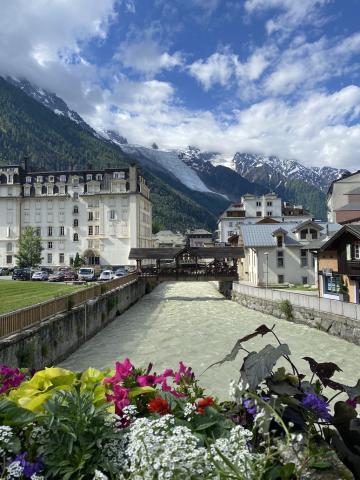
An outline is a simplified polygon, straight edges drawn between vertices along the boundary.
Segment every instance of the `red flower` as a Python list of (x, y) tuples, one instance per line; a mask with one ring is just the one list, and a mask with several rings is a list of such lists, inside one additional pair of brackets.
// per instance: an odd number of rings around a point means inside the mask
[(206, 398), (199, 399), (197, 402), (197, 413), (201, 414), (205, 414), (205, 407), (214, 405), (214, 401), (213, 397), (204, 397)]
[(149, 402), (147, 406), (150, 413), (157, 413), (161, 415), (164, 415), (170, 413), (170, 407), (167, 401), (164, 399), (160, 397), (156, 397)]

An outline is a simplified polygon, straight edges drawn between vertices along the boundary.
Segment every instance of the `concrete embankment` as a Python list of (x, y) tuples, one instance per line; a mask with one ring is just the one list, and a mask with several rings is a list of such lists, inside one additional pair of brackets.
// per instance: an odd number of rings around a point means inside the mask
[(13, 366), (28, 366), (37, 369), (56, 364), (66, 358), (89, 339), (133, 305), (151, 289), (150, 285), (143, 280), (139, 279), (120, 287), (60, 314), (56, 315), (13, 335), (0, 339), (0, 364), (5, 364)]

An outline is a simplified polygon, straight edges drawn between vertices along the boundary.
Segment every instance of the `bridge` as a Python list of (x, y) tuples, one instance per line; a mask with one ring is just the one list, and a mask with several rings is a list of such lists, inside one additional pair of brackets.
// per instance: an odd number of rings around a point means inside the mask
[(140, 277), (155, 277), (159, 280), (164, 281), (234, 281), (238, 280), (237, 267), (237, 259), (244, 257), (244, 252), (243, 247), (183, 247), (179, 248), (132, 248), (129, 255), (129, 259), (137, 261), (137, 272)]

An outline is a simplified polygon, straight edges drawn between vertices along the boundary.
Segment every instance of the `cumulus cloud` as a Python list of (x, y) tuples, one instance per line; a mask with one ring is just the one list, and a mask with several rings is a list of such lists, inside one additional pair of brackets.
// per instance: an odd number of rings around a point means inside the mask
[(328, 0), (246, 0), (244, 6), (246, 11), (250, 14), (266, 12), (270, 10), (274, 10), (279, 12), (278, 14), (270, 19), (266, 22), (266, 29), (269, 35), (276, 32), (288, 33), (299, 26), (303, 26), (310, 23), (320, 23), (322, 20), (319, 15), (320, 7), (328, 3)]
[(121, 43), (116, 54), (114, 55), (114, 59), (120, 61), (122, 65), (133, 70), (149, 76), (154, 76), (162, 70), (170, 70), (183, 64), (184, 60), (181, 52), (176, 52), (172, 54), (168, 53), (155, 37), (158, 32), (152, 28), (142, 31), (137, 31), (125, 41)]

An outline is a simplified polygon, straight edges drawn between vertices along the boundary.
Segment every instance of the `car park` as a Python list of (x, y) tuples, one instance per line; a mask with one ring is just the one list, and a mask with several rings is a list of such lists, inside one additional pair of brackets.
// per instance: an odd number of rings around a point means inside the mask
[(99, 279), (99, 281), (105, 281), (110, 280), (114, 278), (114, 273), (110, 270), (105, 270), (101, 272)]
[(38, 271), (34, 272), (31, 278), (35, 281), (43, 281), (48, 280), (49, 275), (48, 274), (47, 272), (43, 271)]
[(30, 280), (31, 278), (31, 269), (29, 268), (15, 268), (12, 275), (12, 279), (15, 280)]
[(88, 281), (94, 281), (96, 278), (95, 271), (93, 268), (89, 267), (82, 267), (79, 269), (78, 276), (79, 280)]
[(62, 272), (57, 272), (52, 274), (48, 277), (48, 281), (51, 282), (60, 282), (64, 281), (64, 273)]

